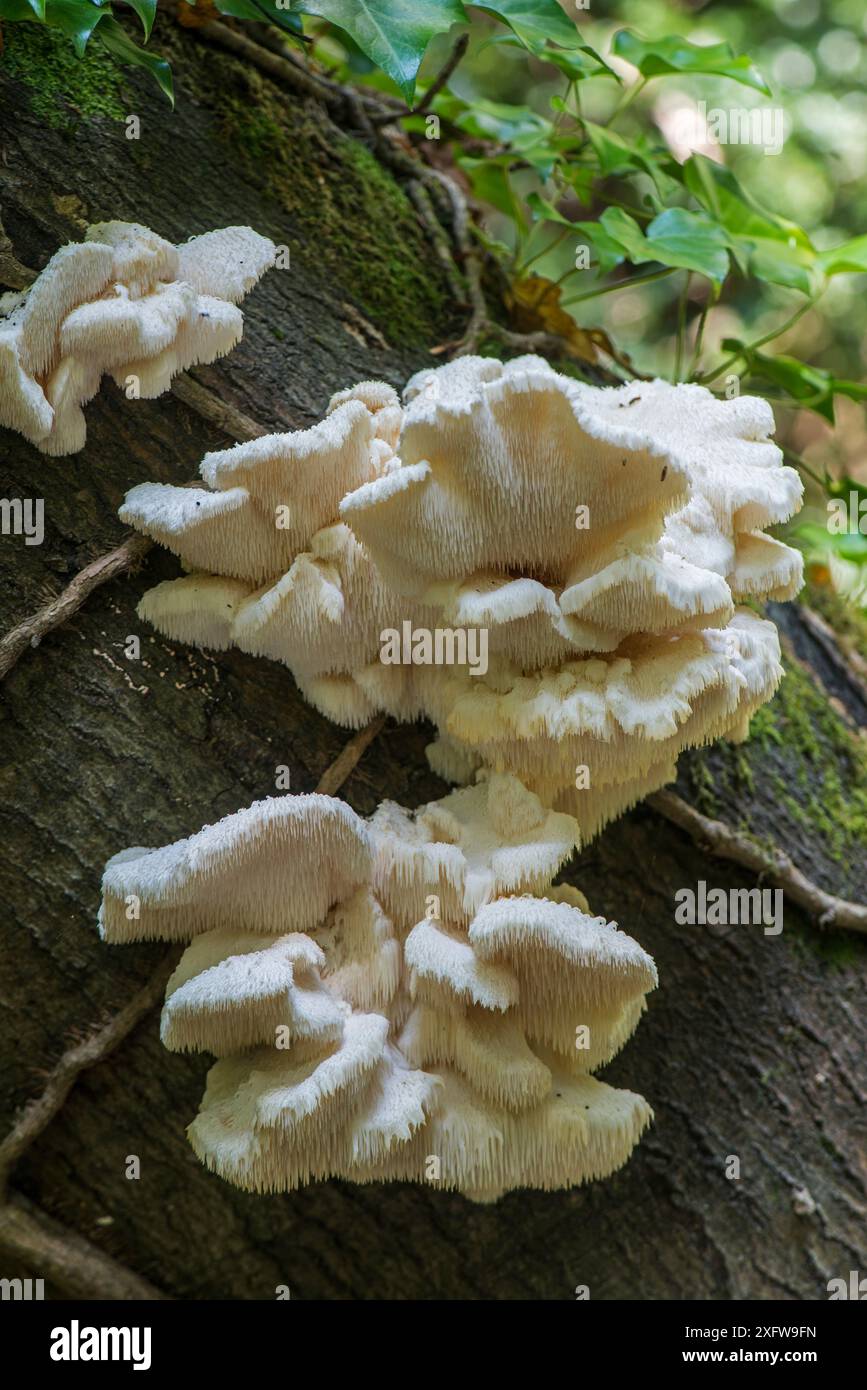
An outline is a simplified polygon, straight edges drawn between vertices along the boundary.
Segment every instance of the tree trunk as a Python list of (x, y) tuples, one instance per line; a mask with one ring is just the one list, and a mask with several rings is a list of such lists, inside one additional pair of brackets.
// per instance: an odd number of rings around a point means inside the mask
[[(704, 879), (721, 888), (754, 886), (750, 877), (708, 855), (645, 806), (608, 829), (564, 875), (656, 957), (661, 983), (635, 1036), (603, 1077), (647, 1096), (657, 1120), (627, 1166), (609, 1181), (559, 1194), (516, 1192), (490, 1208), (416, 1186), (323, 1184), (268, 1198), (240, 1193), (200, 1167), (183, 1135), (197, 1108), (210, 1060), (164, 1052), (155, 1010), (108, 1061), (87, 1074), (14, 1176), (15, 1187), (44, 1211), (176, 1299), (270, 1299), (282, 1283), (298, 1298), (570, 1299), (583, 1283), (593, 1299), (825, 1298), (828, 1278), (867, 1268), (865, 938), (822, 932), (788, 905), (782, 935), (675, 925), (674, 892)], [(464, 307), (453, 304), (442, 268), (406, 194), (363, 144), (335, 127), (323, 109), (161, 19), (155, 43), (171, 57), (179, 96), (175, 113), (145, 79), (127, 77), (95, 55), (78, 68), (36, 25), (7, 26), (0, 73), (2, 220), (17, 260), (36, 269), (89, 221), (138, 220), (175, 241), (217, 226), (246, 223), (291, 249), (291, 270), (272, 270), (245, 304), (245, 341), (226, 361), (194, 374), (251, 417), (274, 429), (312, 424), (335, 389), (372, 376), (399, 384), (461, 329)], [(101, 587), (72, 621), (23, 656), (2, 689), (3, 893), (6, 922), (0, 971), (3, 1130), (71, 1040), (122, 1006), (150, 974), (163, 947), (105, 947), (94, 929), (102, 866), (126, 845), (162, 845), (274, 791), (276, 765), (290, 766), (293, 791), (309, 791), (349, 737), (304, 704), (285, 668), (235, 652), (214, 656), (163, 641), (135, 618), (141, 592), (178, 570), (173, 558), (154, 550), (139, 574)], [(679, 791), (702, 810), (780, 844), (817, 883), (849, 899), (867, 897), (864, 699), (791, 608), (775, 612), (793, 643), (787, 682), (749, 744), (684, 758)], [(87, 449), (55, 460), (4, 433), (0, 485), (3, 497), (44, 497), (46, 534), (41, 547), (3, 536), (2, 630), (14, 625), (125, 534), (115, 514), (126, 488), (145, 479), (188, 481), (205, 451), (232, 443), (174, 397), (128, 403), (107, 379), (88, 411)], [(388, 726), (341, 792), (364, 815), (386, 795), (412, 807), (444, 791), (423, 758), (429, 729)], [(142, 660), (124, 657), (127, 635), (141, 636)], [(139, 1181), (124, 1176), (131, 1154), (142, 1159)], [(0, 1275), (41, 1272), (17, 1269), (0, 1252)], [(140, 139), (127, 139), (130, 114), (140, 117)]]

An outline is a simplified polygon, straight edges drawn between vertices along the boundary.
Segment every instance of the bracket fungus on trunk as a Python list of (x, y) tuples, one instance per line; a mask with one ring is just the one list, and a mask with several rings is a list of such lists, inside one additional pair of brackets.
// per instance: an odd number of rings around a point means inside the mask
[(0, 423), (21, 433), (41, 451), (55, 456), (77, 452), (85, 445), (86, 429), (83, 407), (95, 396), (106, 373), (132, 397), (150, 399), (167, 392), (175, 375), (198, 363), (210, 363), (232, 350), (242, 337), (243, 319), (238, 303), (275, 261), (275, 244), (247, 227), (230, 227), (206, 233), (177, 247), (138, 223), (110, 222), (89, 226), (83, 242), (62, 246), (28, 290), (0, 297)]
[[(146, 593), (138, 612), (168, 636), (218, 648), (231, 646), (286, 662), (307, 699), (333, 720), (357, 728), (381, 710), (401, 719), (430, 718), (439, 732), (429, 760), (449, 780), (466, 781), (481, 767), (513, 773), (545, 800), (578, 818), (584, 838), (673, 777), (679, 751), (720, 737), (743, 738), (752, 712), (773, 695), (782, 672), (776, 628), (739, 604), (764, 597), (786, 599), (801, 587), (800, 553), (764, 533), (800, 507), (802, 484), (772, 441), (773, 412), (758, 398), (719, 400), (703, 387), (654, 381), (601, 389), (570, 379), (533, 356), (508, 362), (469, 357), (417, 374), (406, 387), (403, 408), (391, 386), (367, 381), (333, 398), (324, 422), (297, 434), (275, 435), (206, 457), (202, 466), (207, 492), (145, 484), (132, 490), (120, 511), (123, 519), (174, 549), (192, 573)], [(479, 644), (475, 665), (467, 653), (474, 634)]]
[(99, 929), (110, 943), (157, 937), (191, 941), (167, 987), (161, 1037), (170, 1050), (204, 1050), (216, 1055), (200, 1110), (187, 1132), (195, 1152), (214, 1172), (245, 1189), (283, 1191), (317, 1179), (424, 1181), (487, 1202), (516, 1187), (563, 1188), (606, 1176), (623, 1164), (653, 1115), (641, 1096), (605, 1085), (590, 1075), (620, 1048), (634, 1029), (657, 978), (652, 958), (615, 926), (592, 916), (577, 889), (551, 887), (552, 878), (571, 853), (579, 832), (572, 818), (549, 810), (510, 775), (495, 774), (412, 813), (385, 802), (367, 823), (343, 803), (318, 794), (268, 799), (161, 850), (128, 849), (111, 860), (105, 871)]

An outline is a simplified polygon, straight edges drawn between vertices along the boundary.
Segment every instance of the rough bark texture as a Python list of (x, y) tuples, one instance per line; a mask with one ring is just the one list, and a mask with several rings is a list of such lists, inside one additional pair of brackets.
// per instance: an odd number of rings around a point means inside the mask
[[(155, 1012), (106, 1063), (87, 1073), (13, 1180), (25, 1197), (176, 1299), (270, 1299), (282, 1283), (298, 1298), (570, 1299), (582, 1283), (594, 1298), (825, 1298), (828, 1278), (867, 1267), (866, 1075), (863, 1006), (867, 943), (818, 933), (792, 910), (778, 938), (744, 926), (725, 934), (674, 925), (674, 891), (704, 878), (717, 887), (752, 886), (749, 879), (709, 859), (672, 827), (641, 807), (605, 833), (566, 874), (656, 957), (662, 982), (643, 1024), (604, 1077), (644, 1093), (656, 1109), (656, 1124), (625, 1169), (609, 1182), (563, 1194), (517, 1193), (487, 1209), (426, 1187), (323, 1185), (284, 1197), (242, 1195), (201, 1169), (183, 1137), (201, 1093), (209, 1059), (169, 1055), (160, 1046)], [(171, 50), (179, 93), (175, 114), (138, 78), (121, 83), (95, 59), (79, 72), (28, 26), (14, 26), (0, 68), (2, 219), (18, 260), (37, 268), (88, 220), (137, 219), (175, 239), (233, 222), (248, 223), (292, 249), (292, 271), (272, 271), (247, 303), (245, 341), (225, 363), (196, 375), (267, 426), (301, 426), (316, 419), (332, 390), (367, 376), (399, 382), (460, 326), (438, 262), (407, 199), (362, 146), (334, 129), (322, 111), (164, 25), (157, 41)], [(121, 846), (164, 843), (274, 791), (275, 766), (289, 764), (294, 791), (309, 790), (349, 736), (305, 707), (285, 669), (235, 653), (214, 658), (154, 638), (134, 617), (139, 594), (177, 567), (155, 551), (139, 574), (101, 588), (72, 622), (25, 655), (2, 687), (3, 948), (0, 969), (3, 1128), (71, 1039), (119, 1008), (142, 983), (164, 948), (102, 946), (94, 929), (102, 864)], [(678, 790), (704, 809), (780, 842), (805, 870), (833, 892), (863, 899), (866, 890), (864, 749), (855, 731), (867, 712), (792, 612), (785, 620), (800, 660), (751, 744), (688, 758)], [(3, 435), (0, 495), (45, 498), (46, 540), (40, 548), (2, 537), (4, 631), (123, 536), (114, 513), (126, 488), (144, 479), (189, 480), (204, 450), (228, 443), (171, 395), (152, 403), (126, 402), (109, 382), (89, 409), (85, 452), (53, 461), (12, 435)], [(443, 791), (424, 763), (425, 729), (387, 727), (342, 791), (365, 814), (386, 794), (411, 806)], [(123, 114), (141, 116), (141, 140), (126, 140)], [(125, 638), (141, 634), (142, 661), (124, 658)], [(130, 1154), (141, 1157), (141, 1180), (124, 1177)], [(740, 1180), (725, 1177), (729, 1155), (741, 1160)], [(2, 1276), (27, 1272), (0, 1255)]]

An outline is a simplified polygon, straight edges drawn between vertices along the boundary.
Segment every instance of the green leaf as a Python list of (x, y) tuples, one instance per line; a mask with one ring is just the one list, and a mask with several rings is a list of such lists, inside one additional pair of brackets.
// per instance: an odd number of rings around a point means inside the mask
[(578, 48), (568, 51), (552, 48), (546, 48), (537, 56), (555, 65), (571, 82), (599, 76), (608, 76), (622, 84), (622, 79), (592, 47), (582, 44)]
[(437, 34), (447, 31), (455, 23), (466, 22), (466, 15), (461, 0), (295, 0), (294, 10), (318, 16), (346, 31), (363, 52), (395, 82), (408, 104), (413, 102), (417, 74), (423, 56), (431, 39)]
[(121, 24), (108, 14), (100, 24), (98, 36), (108, 50), (122, 63), (143, 68), (149, 71), (169, 100), (174, 105), (173, 85), (170, 66), (165, 59), (138, 46), (129, 36)]
[(437, 111), (467, 134), (475, 138), (493, 140), (498, 144), (511, 146), (517, 151), (534, 144), (553, 131), (552, 122), (526, 106), (510, 105), (477, 98), (470, 105), (448, 95), (446, 101), (437, 103)]
[(626, 252), (621, 244), (607, 229), (601, 222), (580, 222), (574, 224), (575, 230), (585, 236), (596, 256), (599, 275), (604, 276), (626, 259)]
[(732, 172), (703, 155), (694, 154), (683, 165), (684, 180), (690, 192), (728, 234), (728, 244), (742, 272), (770, 283), (796, 289), (811, 296), (819, 290), (822, 278), (818, 258), (807, 233), (797, 224), (767, 212), (741, 186)]
[(103, 3), (94, 3), (90, 0), (48, 0), (46, 7), (46, 22), (48, 26), (57, 29), (70, 39), (78, 58), (83, 57), (88, 43), (97, 26), (112, 21), (110, 9), (107, 4), (103, 8)]
[(566, 15), (556, 0), (469, 0), (474, 7), (494, 15), (509, 27), (527, 49), (535, 54), (540, 54), (549, 40), (569, 50), (581, 46), (581, 38), (575, 25)]
[(303, 22), (299, 14), (291, 12), (284, 7), (278, 7), (276, 0), (214, 0), (215, 7), (219, 13), (238, 19), (260, 22), (269, 21), (286, 32), (299, 35), (303, 33)]
[(488, 203), (525, 230), (526, 222), (511, 185), (508, 171), (512, 156), (502, 156), (495, 159), (456, 155), (457, 163), (469, 178), (475, 197)]
[(867, 271), (867, 235), (862, 235), (837, 247), (819, 254), (817, 262), (826, 275), (831, 276), (841, 273)]
[(627, 172), (641, 172), (651, 178), (661, 202), (668, 202), (679, 190), (680, 168), (672, 158), (664, 153), (659, 155), (641, 139), (631, 142), (607, 128), (585, 121), (584, 126), (591, 145), (599, 163), (600, 173), (605, 176)]
[(726, 77), (771, 96), (770, 89), (761, 74), (747, 55), (737, 55), (727, 42), (700, 46), (678, 36), (670, 36), (654, 41), (646, 41), (633, 31), (624, 29), (615, 34), (611, 52), (631, 63), (647, 78), (677, 73), (686, 74), (709, 74)]
[(145, 41), (149, 39), (156, 15), (157, 5), (157, 0), (127, 0), (130, 6), (138, 16), (142, 25)]
[(667, 209), (649, 225), (645, 235), (636, 220), (619, 208), (608, 208), (599, 219), (612, 238), (624, 248), (633, 263), (638, 264), (654, 261), (669, 267), (693, 270), (720, 286), (728, 273), (729, 267), (726, 237), (721, 228), (704, 214), (677, 208)]
[(832, 550), (842, 559), (858, 565), (867, 564), (867, 536), (859, 532), (831, 532), (824, 526), (820, 526), (814, 523), (802, 523), (795, 530), (795, 537), (802, 542), (809, 555), (818, 558)]
[(775, 241), (765, 240), (746, 245), (748, 270), (753, 277), (769, 283), (795, 289), (811, 297), (819, 292), (823, 278), (818, 266), (815, 251)]
[(735, 339), (725, 339), (721, 345), (725, 351), (738, 353), (747, 364), (751, 373), (779, 387), (791, 397), (792, 401), (812, 410), (833, 424), (834, 420), (834, 396), (841, 395), (857, 401), (867, 399), (867, 385), (836, 377), (827, 370), (805, 363), (786, 355), (766, 355)]
[(535, 220), (546, 220), (572, 229), (576, 226), (571, 220), (567, 218), (550, 202), (534, 191), (526, 196), (525, 202)]
[(36, 20), (46, 23), (46, 0), (0, 0), (0, 21), (5, 20), (10, 22), (31, 21)]
[(810, 238), (799, 225), (768, 212), (763, 208), (744, 190), (730, 170), (701, 154), (693, 154), (684, 164), (683, 173), (686, 186), (696, 199), (728, 230), (749, 239), (766, 238), (812, 249)]

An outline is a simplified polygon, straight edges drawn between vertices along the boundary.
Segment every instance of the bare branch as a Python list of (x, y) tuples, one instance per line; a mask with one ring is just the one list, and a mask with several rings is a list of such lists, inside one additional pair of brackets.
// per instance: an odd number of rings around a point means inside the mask
[(269, 432), (265, 427), (225, 402), (221, 398), (186, 374), (182, 374), (174, 379), (171, 388), (172, 394), (200, 416), (227, 435), (234, 438), (240, 443), (261, 437)]
[(647, 798), (647, 804), (687, 833), (702, 850), (735, 863), (777, 884), (789, 899), (805, 910), (823, 928), (837, 928), (867, 932), (867, 906), (842, 899), (826, 892), (811, 881), (779, 847), (764, 848), (742, 833), (717, 820), (706, 817), (670, 790), (662, 790)]
[(326, 795), (334, 795), (347, 779), (370, 744), (382, 729), (386, 721), (386, 715), (378, 717), (353, 737), (344, 747), (333, 763), (325, 770), (315, 788), (316, 792)]
[(10, 1200), (0, 1205), (0, 1246), (6, 1254), (19, 1260), (40, 1277), (48, 1280), (76, 1298), (107, 1300), (163, 1300), (166, 1295), (79, 1235), (56, 1222), (20, 1194), (13, 1194)]
[(169, 977), (177, 963), (178, 952), (175, 948), (169, 952), (141, 990), (105, 1025), (89, 1037), (66, 1051), (52, 1072), (40, 1096), (27, 1103), (8, 1135), (0, 1144), (0, 1198), (4, 1192), (12, 1168), (24, 1152), (47, 1127), (60, 1110), (81, 1073), (103, 1061), (128, 1035), (162, 998)]
[(111, 580), (136, 568), (154, 544), (147, 536), (133, 535), (119, 547), (93, 561), (77, 574), (64, 590), (43, 607), (6, 633), (0, 640), (0, 681), (5, 677), (28, 647), (36, 647), (46, 634), (64, 623), (75, 614), (94, 590)]

